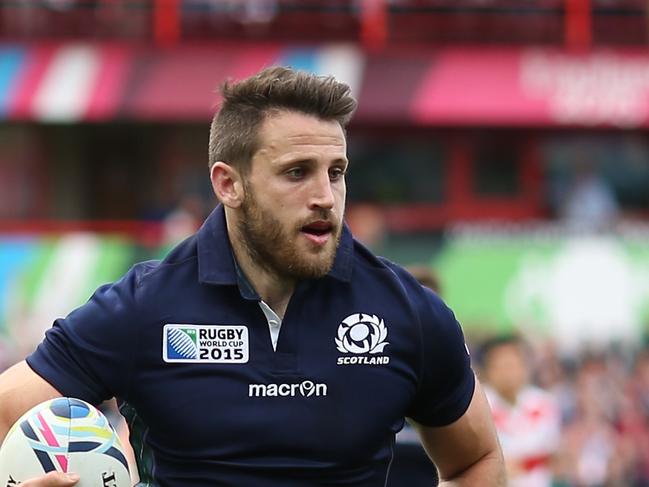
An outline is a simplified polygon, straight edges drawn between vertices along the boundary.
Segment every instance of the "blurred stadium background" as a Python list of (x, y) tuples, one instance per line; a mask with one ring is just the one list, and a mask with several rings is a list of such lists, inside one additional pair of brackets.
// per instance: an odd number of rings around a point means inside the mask
[[(214, 205), (206, 170), (209, 120), (218, 102), (216, 86), (227, 77), (240, 78), (273, 63), (335, 75), (350, 84), (360, 104), (350, 129), (349, 222), (359, 237), (377, 252), (405, 265), (423, 264), (437, 275), (442, 295), (456, 311), (473, 347), (490, 334), (521, 331), (533, 346), (530, 358), (535, 382), (558, 394), (566, 429), (579, 418), (579, 396), (607, 404), (597, 417), (610, 436), (586, 452), (605, 466), (602, 473), (570, 482), (566, 473), (555, 485), (649, 485), (649, 379), (644, 348), (649, 320), (649, 1), (637, 0), (1, 0), (0, 7), (0, 368), (28, 354), (54, 319), (85, 301), (97, 285), (117, 278), (136, 260), (161, 257), (173, 243), (192, 232)], [(580, 390), (583, 375), (597, 386)], [(629, 410), (637, 411), (637, 421), (627, 425)]]

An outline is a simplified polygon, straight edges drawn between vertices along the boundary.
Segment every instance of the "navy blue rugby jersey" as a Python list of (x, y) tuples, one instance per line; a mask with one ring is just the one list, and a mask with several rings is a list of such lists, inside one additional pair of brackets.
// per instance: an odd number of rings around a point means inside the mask
[(389, 472), (395, 435), (402, 427), (406, 416), (428, 426), (448, 425), (463, 415), (473, 395), (474, 379), (461, 330), (452, 313), (439, 298), (396, 265), (374, 256), (344, 230), (332, 270), (324, 278), (300, 282), (289, 302), (274, 350), (268, 318), (255, 292), (238, 273), (227, 236), (223, 209), (218, 207), (195, 235), (179, 245), (162, 261), (137, 264), (118, 282), (100, 287), (87, 303), (54, 324), (27, 363), (62, 394), (95, 403), (116, 396), (131, 428), (131, 441), (137, 456), (142, 485), (169, 487), (199, 487), (384, 486)]

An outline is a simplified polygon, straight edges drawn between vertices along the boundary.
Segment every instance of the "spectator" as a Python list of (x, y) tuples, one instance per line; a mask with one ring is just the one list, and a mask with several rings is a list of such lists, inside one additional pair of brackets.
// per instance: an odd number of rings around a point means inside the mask
[(190, 194), (183, 197), (175, 209), (173, 210), (165, 217), (163, 227), (163, 245), (174, 245), (187, 238), (197, 231), (205, 217), (205, 209), (202, 199), (197, 195)]
[(480, 355), (483, 377), (486, 384), (485, 390), (489, 401), (506, 462), (510, 487), (550, 487), (552, 483), (552, 464), (560, 439), (560, 415), (558, 406), (552, 395), (530, 383), (529, 357), (528, 352), (520, 338), (514, 335), (494, 337), (483, 344)]
[(557, 485), (573, 487), (627, 487), (631, 485), (632, 458), (622, 436), (614, 426), (611, 407), (614, 402), (619, 400), (619, 391), (606, 386), (610, 377), (606, 368), (602, 367), (589, 358), (578, 372), (576, 389), (576, 416), (566, 427), (563, 434), (556, 466)]
[(439, 279), (437, 275), (431, 270), (429, 266), (421, 265), (413, 265), (408, 267), (407, 266), (408, 271), (424, 286), (432, 290), (437, 294), (441, 294), (441, 288)]
[(579, 230), (592, 231), (599, 231), (608, 229), (614, 224), (619, 212), (619, 207), (616, 197), (611, 189), (600, 176), (594, 164), (584, 158), (577, 162), (574, 177), (571, 185), (566, 194), (562, 196), (559, 211), (560, 215), (567, 225)]

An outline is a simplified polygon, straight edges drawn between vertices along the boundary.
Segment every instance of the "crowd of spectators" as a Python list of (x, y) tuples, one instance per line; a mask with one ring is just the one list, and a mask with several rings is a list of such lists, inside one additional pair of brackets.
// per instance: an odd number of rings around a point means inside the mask
[[(478, 355), (482, 379), (486, 384), (509, 468), (513, 486), (540, 487), (649, 487), (649, 349), (628, 350), (613, 346), (607, 350), (585, 351), (578, 356), (562, 357), (555, 343), (544, 341), (520, 342), (515, 337), (491, 339)], [(516, 390), (512, 396), (503, 382)]]
[[(155, 38), (155, 24), (159, 9), (171, 5), (178, 9), (173, 15), (183, 39), (262, 38), (289, 41), (319, 40), (342, 41), (359, 41), (368, 22), (385, 22), (383, 29), (389, 31), (389, 40), (458, 42), (470, 40), (474, 42), (545, 43), (562, 43), (564, 15), (569, 9), (567, 0), (381, 0), (381, 4), (373, 0), (179, 0), (178, 4), (144, 0), (17, 0), (0, 4), (0, 35), (7, 38), (64, 38), (85, 37), (104, 39), (151, 40)], [(605, 21), (601, 28), (607, 33), (606, 41), (615, 43), (615, 36), (609, 39), (611, 29), (636, 18), (640, 21), (633, 27), (641, 30), (648, 9), (646, 0), (589, 0), (594, 13)], [(373, 15), (383, 5), (385, 14)], [(644, 37), (638, 37), (635, 42), (645, 42)], [(629, 33), (619, 33), (623, 38)], [(612, 24), (606, 18), (614, 18)]]

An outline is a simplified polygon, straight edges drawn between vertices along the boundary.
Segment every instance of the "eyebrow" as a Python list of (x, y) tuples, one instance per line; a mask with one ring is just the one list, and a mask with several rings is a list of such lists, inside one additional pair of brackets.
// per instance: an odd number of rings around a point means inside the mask
[[(314, 158), (302, 158), (298, 157), (294, 159), (290, 159), (283, 161), (279, 161), (277, 164), (280, 166), (289, 166), (293, 164), (314, 164), (318, 161)], [(346, 157), (344, 158), (339, 157), (330, 161), (331, 164), (342, 164), (346, 166), (349, 165), (349, 161)]]

